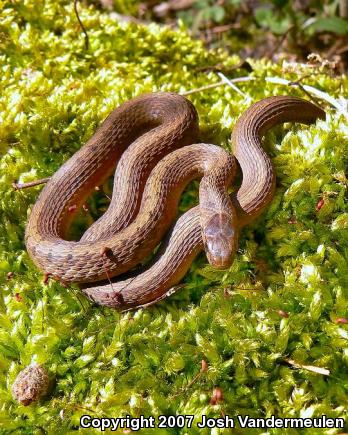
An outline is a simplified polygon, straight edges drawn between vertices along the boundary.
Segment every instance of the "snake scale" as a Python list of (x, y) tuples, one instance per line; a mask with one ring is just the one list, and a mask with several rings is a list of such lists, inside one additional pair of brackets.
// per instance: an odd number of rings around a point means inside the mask
[[(199, 130), (197, 113), (192, 103), (179, 94), (160, 92), (140, 96), (123, 104), (111, 113), (88, 142), (65, 163), (50, 179), (39, 196), (31, 212), (26, 229), (26, 247), (36, 265), (46, 273), (63, 282), (75, 282), (90, 299), (99, 304), (117, 308), (123, 311), (152, 304), (172, 293), (175, 285), (182, 279), (197, 254), (205, 248), (209, 263), (216, 268), (225, 268), (231, 265), (238, 246), (238, 235), (242, 227), (256, 218), (272, 200), (275, 188), (275, 175), (271, 161), (261, 146), (261, 140), (266, 131), (278, 123), (289, 122), (313, 123), (316, 119), (325, 117), (324, 111), (308, 101), (290, 96), (269, 97), (254, 104), (241, 115), (232, 133), (232, 155), (222, 148), (215, 145), (196, 143)], [(114, 172), (113, 195), (107, 211), (87, 230), (79, 241), (67, 241), (66, 235), (75, 213), (70, 211), (81, 207), (97, 185), (101, 185)], [(182, 214), (173, 227), (181, 194), (189, 182), (197, 177), (201, 178), (199, 193), (199, 205)], [(142, 272), (132, 273), (133, 269), (152, 253), (169, 230), (155, 258)], [(237, 161), (242, 173), (241, 187), (230, 196), (228, 191), (237, 170)]]

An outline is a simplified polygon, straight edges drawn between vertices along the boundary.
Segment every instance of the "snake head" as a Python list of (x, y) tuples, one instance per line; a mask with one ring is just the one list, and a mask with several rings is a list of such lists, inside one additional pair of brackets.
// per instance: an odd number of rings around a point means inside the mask
[(217, 213), (212, 215), (209, 219), (204, 222), (202, 226), (203, 238), (206, 254), (209, 262), (214, 268), (221, 269), (225, 269), (231, 266), (238, 247), (238, 234), (237, 227), (234, 223), (233, 217), (225, 213)]

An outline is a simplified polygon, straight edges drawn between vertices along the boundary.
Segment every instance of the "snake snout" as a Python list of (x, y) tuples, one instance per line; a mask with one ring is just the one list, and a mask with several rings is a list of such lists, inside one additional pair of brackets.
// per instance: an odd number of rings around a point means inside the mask
[(236, 230), (233, 225), (231, 217), (226, 214), (219, 213), (214, 215), (203, 229), (203, 236), (206, 254), (209, 262), (212, 266), (218, 269), (225, 269), (231, 266), (237, 249), (238, 235)]

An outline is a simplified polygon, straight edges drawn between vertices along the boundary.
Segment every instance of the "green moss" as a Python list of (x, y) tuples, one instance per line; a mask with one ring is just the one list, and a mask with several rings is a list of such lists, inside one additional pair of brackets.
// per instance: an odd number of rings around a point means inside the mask
[[(347, 403), (347, 326), (334, 322), (337, 317), (347, 317), (347, 206), (345, 202), (348, 132), (347, 120), (328, 108), (328, 119), (310, 127), (277, 128), (268, 136), (266, 144), (276, 166), (278, 185), (275, 200), (261, 218), (243, 231), (238, 256), (230, 270), (223, 272), (210, 269), (203, 254), (196, 261), (184, 281), (185, 287), (173, 297), (151, 308), (122, 315), (109, 309), (91, 306), (83, 296), (54, 282), (44, 285), (41, 274), (29, 259), (24, 243), (24, 231), (27, 215), (41, 188), (14, 192), (11, 186), (12, 180), (28, 181), (50, 175), (90, 137), (97, 126), (115, 106), (140, 93), (161, 90), (182, 92), (218, 81), (214, 74), (203, 72), (207, 66), (223, 63), (233, 76), (247, 75), (245, 71), (232, 69), (240, 61), (221, 52), (208, 52), (182, 30), (174, 31), (154, 25), (146, 27), (118, 24), (105, 13), (80, 6), (80, 14), (90, 37), (90, 50), (85, 52), (83, 39), (70, 1), (26, 1), (20, 2), (1, 2), (0, 39), (1, 122), (0, 127), (0, 277), (2, 284), (0, 302), (0, 430), (4, 433), (68, 433), (78, 426), (80, 415), (107, 416), (177, 414), (220, 416), (222, 411), (231, 416), (248, 414), (254, 416), (345, 416)], [(199, 112), (203, 139), (227, 147), (231, 130), (241, 112), (253, 102), (270, 95), (283, 94), (303, 95), (300, 90), (272, 85), (260, 80), (267, 75), (296, 79), (309, 71), (286, 72), (284, 66), (251, 61), (257, 81), (239, 85), (249, 98), (245, 99), (226, 86), (194, 94), (190, 97)], [(43, 364), (57, 380), (49, 398), (28, 407), (19, 406), (11, 396), (11, 386), (20, 369), (32, 362)], [(338, 98), (344, 94), (347, 78), (331, 78), (319, 70), (304, 81)], [(283, 364), (285, 357), (300, 363), (330, 369), (330, 375), (326, 376)], [(214, 406), (208, 403), (215, 385), (223, 389), (224, 401)], [(193, 191), (187, 191), (181, 207), (186, 208), (194, 199)], [(200, 369), (202, 358), (208, 363), (208, 370), (192, 381)], [(318, 212), (315, 208), (322, 197), (325, 203)], [(8, 272), (14, 272), (13, 278), (7, 279)]]

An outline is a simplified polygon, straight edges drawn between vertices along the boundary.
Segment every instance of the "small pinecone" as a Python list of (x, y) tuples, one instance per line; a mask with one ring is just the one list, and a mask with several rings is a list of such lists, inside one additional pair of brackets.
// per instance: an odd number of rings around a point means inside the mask
[(20, 372), (17, 377), (12, 387), (12, 392), (15, 399), (23, 405), (26, 406), (37, 400), (47, 392), (49, 383), (49, 379), (48, 375), (46, 371), (42, 366), (35, 364), (31, 364)]

